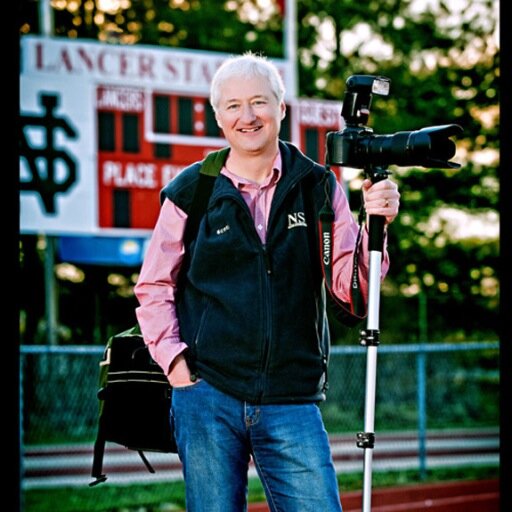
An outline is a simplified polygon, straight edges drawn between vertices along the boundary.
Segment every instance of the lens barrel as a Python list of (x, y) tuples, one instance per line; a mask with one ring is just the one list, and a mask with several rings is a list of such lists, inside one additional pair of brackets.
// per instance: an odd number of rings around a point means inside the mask
[(368, 166), (385, 166), (389, 165), (434, 167), (445, 168), (457, 168), (461, 165), (449, 161), (455, 154), (457, 145), (449, 138), (463, 132), (462, 128), (458, 125), (451, 125), (433, 126), (414, 131), (405, 131), (387, 135), (374, 135), (371, 131), (348, 127), (340, 132), (330, 132), (327, 137), (328, 159), (331, 164), (360, 168)]

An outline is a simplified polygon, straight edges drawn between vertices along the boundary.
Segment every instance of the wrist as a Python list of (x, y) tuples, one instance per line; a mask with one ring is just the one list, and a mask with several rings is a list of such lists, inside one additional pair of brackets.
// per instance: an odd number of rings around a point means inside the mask
[(168, 376), (170, 375), (173, 370), (183, 362), (186, 364), (186, 361), (183, 353), (180, 353), (172, 360), (168, 368), (167, 375)]

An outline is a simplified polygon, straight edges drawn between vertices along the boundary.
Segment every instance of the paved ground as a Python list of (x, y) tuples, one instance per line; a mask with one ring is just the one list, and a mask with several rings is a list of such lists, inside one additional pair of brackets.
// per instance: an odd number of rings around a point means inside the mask
[[(23, 489), (87, 485), (91, 481), (92, 445), (67, 445), (63, 446), (30, 446), (25, 448), (22, 464), (23, 473), (22, 484)], [(499, 465), (499, 429), (484, 429), (442, 432), (429, 432), (427, 443), (427, 468), (472, 465)], [(147, 471), (137, 453), (118, 445), (107, 443), (104, 459), (104, 471), (110, 483), (128, 484), (132, 483), (177, 480), (182, 478), (181, 465), (176, 454), (145, 453), (156, 471), (153, 475)], [(415, 433), (405, 433), (381, 434), (377, 433), (373, 456), (372, 471), (378, 471), (419, 468), (418, 443)], [(330, 437), (334, 461), (337, 471), (341, 473), (362, 471), (363, 450), (356, 447), (354, 435), (339, 435)], [(250, 471), (251, 476), (257, 475), (251, 462)], [(479, 512), (492, 512), (482, 507)]]

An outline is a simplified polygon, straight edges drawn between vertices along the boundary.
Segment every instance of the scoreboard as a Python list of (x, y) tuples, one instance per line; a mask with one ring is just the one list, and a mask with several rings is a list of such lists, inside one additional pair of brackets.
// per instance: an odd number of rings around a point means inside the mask
[[(209, 103), (209, 85), (214, 72), (228, 55), (213, 52), (167, 49), (158, 47), (109, 45), (97, 42), (26, 36), (21, 39), (20, 112), (20, 227), (22, 233), (43, 233), (57, 235), (148, 236), (159, 214), (159, 191), (185, 167), (226, 144)], [(283, 77), (286, 88), (287, 113), (279, 137), (295, 144), (314, 160), (323, 164), (326, 132), (341, 129), (341, 104), (337, 102), (296, 98), (290, 62), (274, 60)]]

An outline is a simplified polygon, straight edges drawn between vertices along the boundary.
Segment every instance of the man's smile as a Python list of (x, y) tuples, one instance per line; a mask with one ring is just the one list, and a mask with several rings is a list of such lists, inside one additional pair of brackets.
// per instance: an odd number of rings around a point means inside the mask
[(252, 133), (258, 131), (263, 127), (259, 126), (258, 127), (250, 128), (245, 128), (239, 129), (240, 132), (245, 133)]

